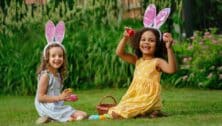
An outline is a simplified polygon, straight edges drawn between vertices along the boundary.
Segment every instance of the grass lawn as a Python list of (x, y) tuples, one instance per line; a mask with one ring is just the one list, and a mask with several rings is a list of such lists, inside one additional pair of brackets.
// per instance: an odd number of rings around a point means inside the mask
[[(102, 121), (88, 120), (75, 122), (71, 122), (65, 123), (66, 126), (71, 126), (75, 125), (82, 126), (134, 126), (143, 126), (147, 125), (154, 126), (213, 126), (222, 126), (222, 91), (218, 90), (205, 90), (185, 89), (163, 88), (162, 92), (163, 106), (163, 111), (171, 115), (170, 116), (161, 118), (153, 119), (145, 118), (121, 120), (110, 120)], [(35, 125), (35, 121), (38, 117), (37, 113), (34, 107), (34, 96), (0, 96), (0, 126), (31, 126)], [(78, 109), (83, 110), (91, 114), (96, 114), (95, 106), (99, 103), (101, 97), (105, 95), (111, 95), (115, 97), (119, 101), (122, 95), (125, 93), (126, 89), (100, 89), (96, 90), (76, 91), (80, 99), (78, 102), (68, 103)], [(45, 124), (51, 126), (59, 126), (65, 125), (62, 123), (54, 123)]]

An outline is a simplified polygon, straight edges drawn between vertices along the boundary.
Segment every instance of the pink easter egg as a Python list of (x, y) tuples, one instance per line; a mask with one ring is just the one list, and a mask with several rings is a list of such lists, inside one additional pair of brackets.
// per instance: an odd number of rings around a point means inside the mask
[(70, 99), (71, 101), (75, 101), (79, 99), (78, 98), (77, 95), (73, 94), (71, 96), (70, 94)]

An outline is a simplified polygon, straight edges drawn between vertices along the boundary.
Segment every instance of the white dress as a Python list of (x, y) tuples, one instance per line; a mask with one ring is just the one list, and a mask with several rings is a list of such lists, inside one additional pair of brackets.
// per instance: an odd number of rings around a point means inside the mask
[[(46, 116), (51, 118), (60, 122), (65, 122), (69, 120), (71, 115), (76, 111), (76, 110), (71, 107), (72, 106), (64, 105), (64, 101), (62, 101), (51, 103), (45, 103), (39, 102), (37, 98), (38, 94), (38, 90), (37, 91), (35, 99), (35, 106), (37, 111), (40, 116)], [(47, 71), (42, 71), (38, 78), (38, 82), (39, 81), (40, 76), (45, 73), (47, 73), (49, 77), (49, 82), (47, 91), (47, 95), (50, 96), (58, 96), (60, 93), (62, 89), (63, 85), (61, 83), (61, 77), (56, 77), (51, 73)], [(38, 89), (39, 89), (39, 83), (38, 85)]]

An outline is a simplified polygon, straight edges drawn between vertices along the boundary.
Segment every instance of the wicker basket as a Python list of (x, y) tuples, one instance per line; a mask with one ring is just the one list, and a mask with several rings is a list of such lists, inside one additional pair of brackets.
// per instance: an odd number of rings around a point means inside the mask
[[(116, 99), (112, 96), (104, 96), (100, 101), (100, 102), (96, 107), (99, 115), (106, 114), (108, 112), (109, 108), (113, 107), (117, 105)], [(113, 103), (103, 103), (104, 99), (106, 99), (107, 98), (111, 98), (113, 101)]]

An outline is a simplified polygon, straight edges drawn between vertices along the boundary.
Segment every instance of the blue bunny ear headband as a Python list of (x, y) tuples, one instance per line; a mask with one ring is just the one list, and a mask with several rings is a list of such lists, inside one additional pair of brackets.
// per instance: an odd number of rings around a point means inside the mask
[(144, 27), (148, 28), (152, 28), (157, 30), (159, 32), (160, 36), (160, 41), (162, 37), (161, 31), (159, 29), (166, 21), (170, 13), (171, 9), (170, 8), (166, 8), (162, 9), (156, 16), (156, 6), (154, 4), (150, 4), (146, 9), (144, 15), (143, 21)]
[(50, 20), (46, 23), (45, 28), (45, 36), (47, 41), (47, 45), (44, 48), (43, 55), (45, 59), (46, 55), (46, 49), (50, 46), (48, 45), (57, 44), (60, 46), (65, 50), (64, 46), (62, 44), (63, 38), (64, 40), (65, 30), (65, 25), (63, 21), (61, 21), (55, 26), (53, 22)]

